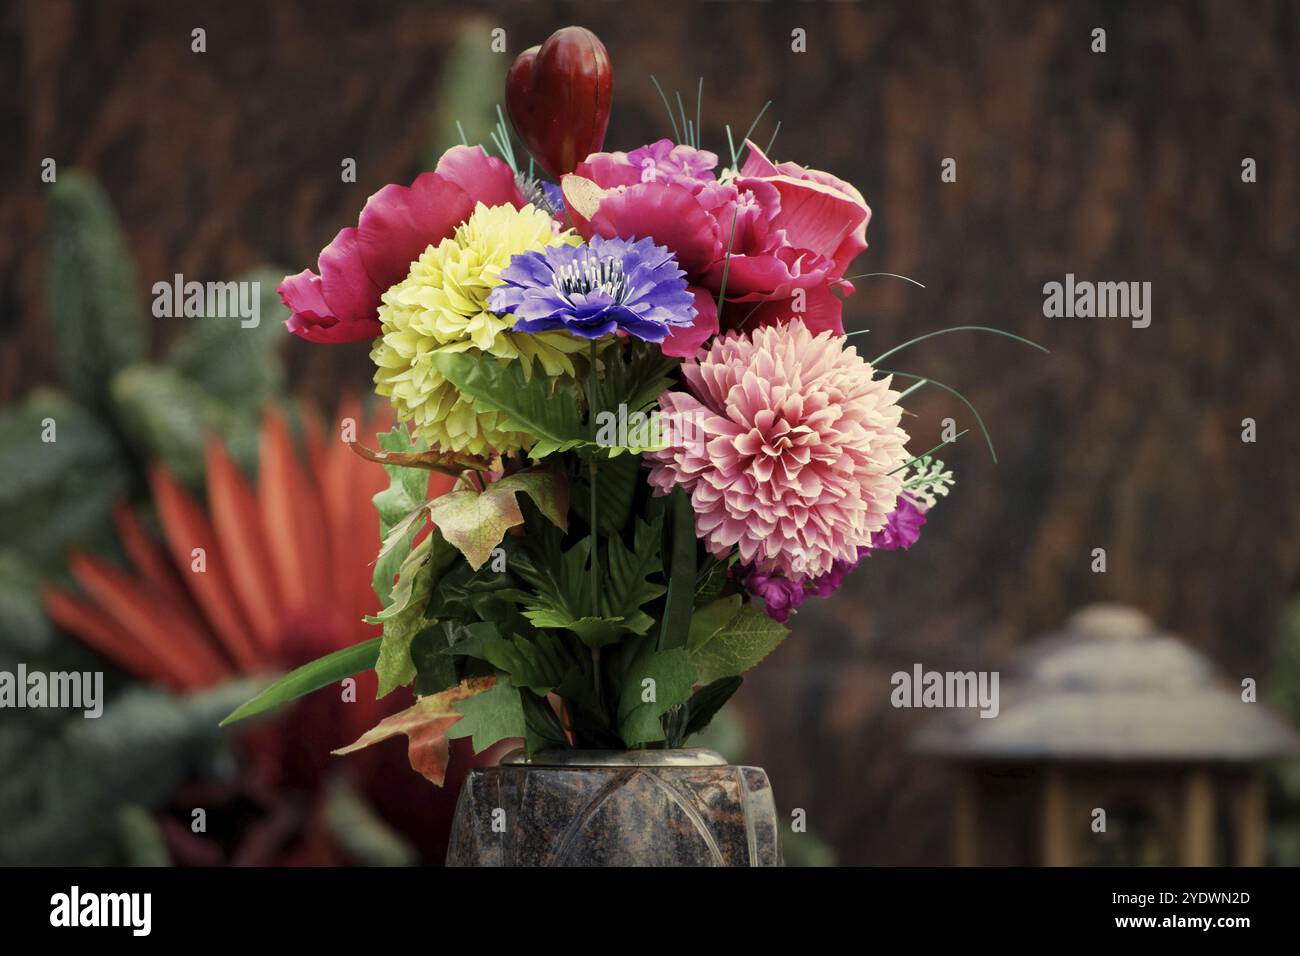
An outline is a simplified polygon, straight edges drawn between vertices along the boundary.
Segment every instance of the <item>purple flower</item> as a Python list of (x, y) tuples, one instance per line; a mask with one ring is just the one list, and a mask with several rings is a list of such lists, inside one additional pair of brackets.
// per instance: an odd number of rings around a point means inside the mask
[(889, 515), (885, 528), (872, 534), (870, 550), (889, 550), (908, 549), (918, 540), (921, 528), (926, 520), (924, 512), (908, 495), (899, 495), (895, 510)]
[(750, 594), (761, 598), (764, 602), (766, 613), (773, 619), (779, 622), (785, 622), (792, 611), (798, 608), (808, 598), (802, 584), (777, 574), (767, 574), (755, 571), (749, 574), (743, 582), (743, 586)]
[(641, 171), (642, 181), (653, 180), (675, 183), (691, 188), (706, 185), (715, 179), (713, 171), (718, 163), (718, 155), (709, 151), (696, 149), (687, 145), (675, 144), (666, 138), (626, 153), (628, 163)]
[(503, 283), (491, 291), (487, 306), (495, 313), (516, 315), (515, 331), (530, 333), (564, 330), (582, 338), (595, 339), (619, 330), (650, 342), (662, 343), (671, 328), (690, 326), (695, 318), (694, 298), (672, 253), (649, 238), (633, 241), (594, 236), (587, 245), (556, 246), (515, 256), (501, 274)]
[(866, 553), (868, 549), (860, 548), (857, 560), (851, 562), (840, 560), (834, 561), (831, 569), (822, 575), (809, 580), (806, 585), (809, 594), (824, 598), (829, 597), (842, 586), (844, 578), (848, 573), (856, 568), (860, 560)]

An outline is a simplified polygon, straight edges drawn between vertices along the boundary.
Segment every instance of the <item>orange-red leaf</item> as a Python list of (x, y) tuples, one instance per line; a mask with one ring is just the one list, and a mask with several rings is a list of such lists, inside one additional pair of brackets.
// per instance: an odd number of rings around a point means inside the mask
[(447, 732), (463, 717), (452, 705), (490, 689), (496, 682), (496, 677), (470, 678), (443, 692), (419, 698), (413, 706), (386, 718), (352, 744), (334, 751), (338, 755), (351, 753), (400, 734), (407, 735), (409, 758), (412, 768), (439, 787), (445, 780), (449, 751)]

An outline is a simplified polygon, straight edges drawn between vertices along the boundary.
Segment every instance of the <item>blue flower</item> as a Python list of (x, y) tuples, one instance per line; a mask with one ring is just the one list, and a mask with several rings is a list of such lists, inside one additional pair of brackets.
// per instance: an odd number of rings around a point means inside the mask
[(672, 253), (649, 238), (633, 241), (593, 237), (588, 244), (577, 246), (555, 246), (514, 256), (501, 275), (503, 282), (489, 294), (488, 309), (499, 314), (513, 314), (518, 318), (512, 330), (529, 333), (565, 330), (581, 338), (596, 339), (619, 330), (650, 342), (662, 342), (672, 327), (690, 326), (695, 318), (694, 298)]

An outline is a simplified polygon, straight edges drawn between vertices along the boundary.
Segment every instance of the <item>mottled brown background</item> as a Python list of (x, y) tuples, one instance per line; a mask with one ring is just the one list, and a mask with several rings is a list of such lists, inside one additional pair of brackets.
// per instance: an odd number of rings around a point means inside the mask
[[(125, 224), (146, 285), (175, 273), (218, 279), (265, 261), (302, 268), (382, 183), (410, 180), (428, 156), (443, 61), (461, 23), (507, 29), (510, 56), (570, 21), (591, 27), (605, 40), (615, 64), (615, 110), (608, 143), (629, 148), (669, 131), (648, 74), (690, 94), (704, 75), (704, 141), (725, 154), (724, 121), (744, 127), (766, 99), (783, 124), (774, 152), (854, 180), (872, 204), (871, 247), (854, 270), (905, 273), (928, 287), (868, 279), (846, 309), (848, 325), (869, 329), (868, 355), (914, 333), (956, 324), (1000, 325), (1048, 344), (1047, 358), (1000, 339), (956, 334), (918, 347), (894, 361), (962, 388), (983, 412), (1000, 450), (996, 467), (972, 431), (950, 454), (960, 482), (910, 554), (874, 558), (835, 601), (810, 607), (796, 619), (795, 635), (741, 691), (752, 760), (770, 770), (782, 805), (803, 808), (847, 863), (945, 862), (949, 792), (944, 774), (906, 755), (906, 739), (925, 715), (889, 707), (889, 673), (900, 668), (999, 668), (1018, 644), (1094, 598), (1132, 602), (1207, 651), (1231, 677), (1266, 672), (1281, 602), (1300, 585), (1296, 369), (1300, 361), (1296, 241), (1300, 186), (1300, 6), (1293, 2), (1115, 3), (586, 2), (194, 4), (36, 0), (3, 6), (3, 198), (0, 203), (0, 398), (9, 402), (53, 373), (44, 314), (42, 157), (90, 169), (104, 181)], [(1139, 331), (1120, 320), (1044, 319), (1041, 284), (1069, 272), (1083, 278), (1153, 282), (1153, 324)], [(324, 348), (293, 341), (285, 345), (299, 387), (321, 398), (368, 380), (364, 346)], [(928, 390), (914, 400), (919, 445), (934, 444), (943, 415), (973, 425), (950, 397)], [(359, 183), (339, 183), (343, 156), (357, 158)], [(1109, 53), (1089, 52), (1091, 28), (1107, 28)], [(1109, 573), (1089, 572), (1091, 548), (1107, 548)], [(190, 53), (190, 29), (208, 29), (208, 53)], [(1258, 444), (1239, 441), (1242, 417), (1258, 420)], [(939, 181), (943, 157), (958, 159), (958, 183)], [(1255, 157), (1260, 181), (1242, 184), (1239, 164)], [(808, 53), (790, 52), (792, 28), (806, 28)]]

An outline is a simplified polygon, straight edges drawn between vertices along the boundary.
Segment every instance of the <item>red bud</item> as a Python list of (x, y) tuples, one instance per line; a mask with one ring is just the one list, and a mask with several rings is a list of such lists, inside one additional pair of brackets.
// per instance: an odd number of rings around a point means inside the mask
[(524, 50), (515, 60), (506, 78), (506, 108), (519, 137), (545, 171), (556, 179), (574, 169), (587, 155), (602, 149), (612, 101), (612, 68), (607, 50), (595, 34), (584, 28), (572, 26), (555, 31), (541, 46)]

